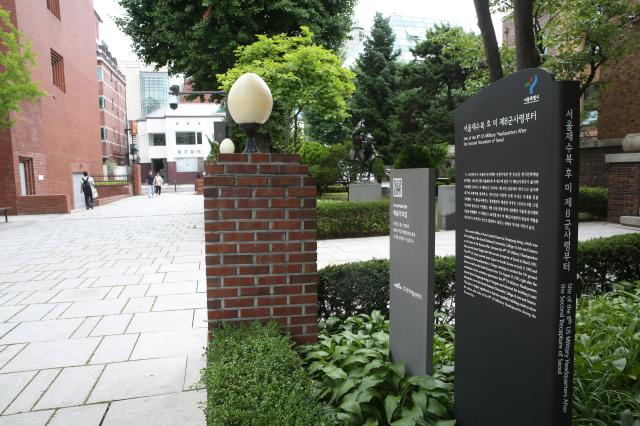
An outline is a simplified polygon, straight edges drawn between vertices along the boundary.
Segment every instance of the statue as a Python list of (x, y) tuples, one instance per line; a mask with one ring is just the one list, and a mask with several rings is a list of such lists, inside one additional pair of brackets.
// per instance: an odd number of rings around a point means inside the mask
[(373, 164), (378, 154), (375, 147), (375, 141), (372, 135), (365, 131), (365, 122), (362, 118), (357, 124), (352, 136), (352, 147), (349, 156), (350, 159), (359, 163), (362, 168), (367, 170), (368, 173), (367, 178), (369, 181), (372, 171)]

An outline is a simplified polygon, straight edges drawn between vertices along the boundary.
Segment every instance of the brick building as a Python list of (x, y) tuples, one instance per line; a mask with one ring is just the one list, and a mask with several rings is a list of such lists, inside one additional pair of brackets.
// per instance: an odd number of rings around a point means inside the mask
[(11, 207), (10, 213), (35, 213), (66, 212), (84, 203), (80, 193), (79, 178), (85, 169), (93, 174), (102, 174), (101, 147), (96, 135), (100, 126), (100, 117), (96, 102), (98, 87), (96, 75), (96, 25), (92, 0), (0, 0), (0, 5), (11, 13), (12, 22), (30, 41), (38, 64), (32, 68), (32, 77), (47, 94), (34, 103), (24, 103), (22, 112), (11, 116), (15, 121), (13, 127), (0, 133), (0, 206)]
[(126, 87), (126, 79), (124, 74), (118, 67), (117, 60), (113, 57), (104, 41), (97, 45), (97, 76), (99, 84), (98, 102), (100, 113), (100, 129), (99, 133), (102, 149), (102, 161), (115, 160), (118, 165), (122, 166), (126, 164), (127, 150), (127, 135), (125, 130), (127, 126)]

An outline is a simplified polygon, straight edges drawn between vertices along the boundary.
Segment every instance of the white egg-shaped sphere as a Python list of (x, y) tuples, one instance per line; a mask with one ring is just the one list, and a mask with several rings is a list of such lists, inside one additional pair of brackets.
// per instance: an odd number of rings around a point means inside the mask
[(234, 153), (235, 151), (235, 146), (232, 140), (228, 138), (226, 138), (220, 143), (219, 148), (219, 152), (223, 154), (227, 154)]
[(227, 103), (230, 115), (236, 123), (240, 124), (253, 123), (264, 124), (268, 119), (271, 113), (273, 105), (272, 95), (268, 86), (261, 77), (254, 73), (245, 73), (238, 78), (231, 87), (227, 97)]

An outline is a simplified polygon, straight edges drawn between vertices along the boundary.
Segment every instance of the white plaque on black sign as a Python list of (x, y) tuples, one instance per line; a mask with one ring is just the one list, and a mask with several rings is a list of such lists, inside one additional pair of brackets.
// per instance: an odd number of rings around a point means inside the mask
[(539, 69), (528, 69), (509, 76), (491, 85), (459, 107), (455, 116), (456, 150), (456, 322), (455, 415), (462, 426), (486, 425), (499, 426), (549, 426), (570, 425), (575, 304), (579, 130), (578, 82), (555, 81), (549, 73)]
[(394, 362), (404, 362), (408, 374), (415, 375), (431, 374), (432, 366), (433, 324), (433, 297), (434, 286), (433, 275), (434, 253), (434, 196), (435, 178), (433, 169), (398, 169), (391, 172), (390, 213), (390, 334), (391, 354)]

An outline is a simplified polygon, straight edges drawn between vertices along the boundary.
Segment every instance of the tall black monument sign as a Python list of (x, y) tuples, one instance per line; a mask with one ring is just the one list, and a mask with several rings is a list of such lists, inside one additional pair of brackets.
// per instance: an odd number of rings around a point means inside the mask
[(456, 112), (456, 234), (456, 373), (455, 394), (456, 416), (462, 426), (488, 425), (495, 426), (541, 426), (570, 425), (571, 413), (576, 266), (579, 127), (578, 82), (556, 82), (551, 75), (541, 69), (528, 69), (499, 81), (464, 103)]
[(391, 354), (395, 362), (405, 362), (407, 372), (412, 375), (431, 374), (432, 365), (434, 284), (433, 268), (434, 264), (434, 200), (435, 174), (434, 169), (393, 169), (391, 173), (390, 215), (390, 334)]

